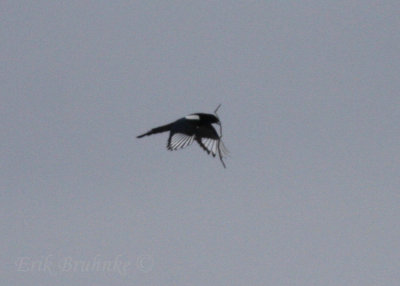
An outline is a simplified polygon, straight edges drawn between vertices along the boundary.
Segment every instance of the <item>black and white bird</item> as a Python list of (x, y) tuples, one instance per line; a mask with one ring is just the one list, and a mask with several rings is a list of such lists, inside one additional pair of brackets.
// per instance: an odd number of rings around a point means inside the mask
[[(167, 143), (167, 149), (172, 151), (186, 147), (195, 141), (209, 154), (215, 157), (217, 153), (224, 167), (226, 167), (223, 159), (229, 152), (222, 142), (222, 128), (221, 123), (216, 113), (220, 105), (215, 109), (215, 114), (199, 113), (194, 113), (186, 116), (171, 123), (154, 128), (143, 134), (136, 137), (139, 138), (150, 135), (169, 131), (169, 137)], [(216, 124), (220, 126), (220, 134), (218, 134), (212, 124)]]

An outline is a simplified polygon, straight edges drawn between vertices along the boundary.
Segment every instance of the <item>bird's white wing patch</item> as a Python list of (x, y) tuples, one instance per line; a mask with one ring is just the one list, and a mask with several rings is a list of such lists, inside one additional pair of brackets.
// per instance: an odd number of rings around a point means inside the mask
[(209, 138), (202, 137), (201, 140), (202, 143), (210, 153), (214, 156), (215, 156), (217, 152), (217, 148), (218, 140)]
[(184, 117), (187, 119), (190, 120), (199, 120), (200, 119), (199, 115), (194, 114), (191, 114)]
[(180, 133), (174, 133), (169, 139), (167, 148), (170, 150), (175, 150), (189, 146), (193, 141), (194, 140), (194, 136), (190, 136)]

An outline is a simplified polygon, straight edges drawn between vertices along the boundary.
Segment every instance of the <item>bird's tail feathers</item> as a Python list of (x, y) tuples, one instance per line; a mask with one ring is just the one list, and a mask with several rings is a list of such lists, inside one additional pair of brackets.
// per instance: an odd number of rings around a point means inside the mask
[(171, 124), (166, 124), (168, 125), (165, 125), (154, 128), (147, 132), (141, 135), (137, 136), (137, 138), (141, 138), (145, 136), (148, 136), (154, 134), (165, 132), (170, 130), (171, 126)]

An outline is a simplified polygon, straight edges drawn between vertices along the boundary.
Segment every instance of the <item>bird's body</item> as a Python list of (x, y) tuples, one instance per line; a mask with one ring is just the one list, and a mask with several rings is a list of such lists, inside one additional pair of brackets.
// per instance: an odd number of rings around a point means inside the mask
[(171, 123), (154, 128), (143, 134), (136, 137), (139, 138), (150, 135), (170, 131), (167, 143), (167, 150), (175, 150), (189, 146), (194, 140), (209, 154), (215, 157), (218, 151), (220, 156), (221, 161), (224, 165), (222, 158), (227, 152), (227, 149), (224, 147), (220, 136), (215, 129), (212, 124), (220, 124), (218, 117), (212, 114), (202, 113), (193, 113)]

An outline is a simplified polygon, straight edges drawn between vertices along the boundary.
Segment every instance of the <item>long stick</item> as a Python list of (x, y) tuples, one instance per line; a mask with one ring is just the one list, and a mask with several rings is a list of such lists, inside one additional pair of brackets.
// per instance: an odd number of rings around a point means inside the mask
[[(222, 139), (222, 125), (221, 123), (219, 124), (220, 128), (220, 137), (218, 141), (217, 148), (218, 146), (218, 152), (220, 160), (224, 168), (226, 168), (226, 166), (223, 160), (222, 153), (220, 148), (220, 144)], [(215, 110), (214, 112), (217, 118), (219, 119), (217, 112), (221, 105), (220, 103)]]

